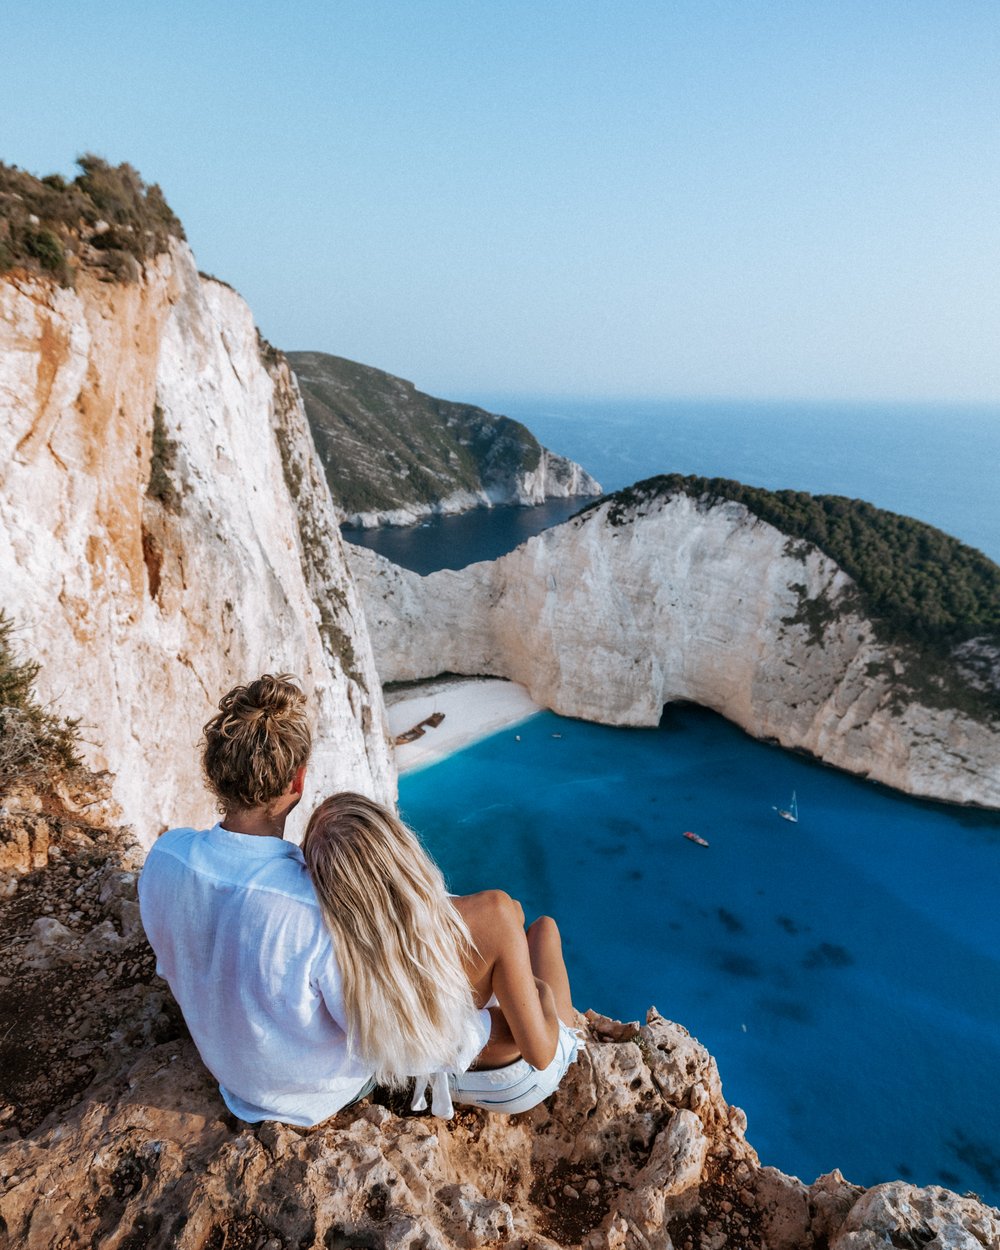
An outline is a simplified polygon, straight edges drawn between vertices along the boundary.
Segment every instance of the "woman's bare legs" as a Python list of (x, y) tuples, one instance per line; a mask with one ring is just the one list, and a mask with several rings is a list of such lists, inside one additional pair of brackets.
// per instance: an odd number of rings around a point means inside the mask
[(536, 978), (546, 983), (552, 991), (559, 1019), (566, 1025), (571, 1025), (575, 1022), (577, 1014), (573, 1006), (568, 975), (563, 956), (561, 938), (557, 924), (550, 916), (540, 916), (528, 928), (526, 933), (532, 970)]
[(537, 1068), (545, 1068), (557, 1050), (560, 1019), (571, 1025), (575, 1019), (557, 925), (548, 917), (540, 918), (525, 931), (523, 910), (519, 903), (503, 892), (494, 890), (454, 898), (454, 904), (467, 923), (474, 945), (465, 967), (477, 1002), (484, 1003), (495, 993), (500, 1008), (491, 1008), (493, 1027), (490, 1040), (482, 1052), (477, 1067), (502, 1067), (520, 1055)]

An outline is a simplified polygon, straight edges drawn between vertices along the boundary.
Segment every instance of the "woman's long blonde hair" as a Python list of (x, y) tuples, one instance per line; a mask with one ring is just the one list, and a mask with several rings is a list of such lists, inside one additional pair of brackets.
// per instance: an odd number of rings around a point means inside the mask
[(474, 949), (467, 926), (447, 895), (443, 876), (413, 833), (387, 809), (360, 794), (344, 792), (326, 799), (312, 814), (301, 846), (340, 965), (349, 1044), (374, 1070), (379, 1083), (397, 1086), (410, 1076), (469, 1063), (469, 1038), (474, 1035), (476, 1010), (462, 958)]

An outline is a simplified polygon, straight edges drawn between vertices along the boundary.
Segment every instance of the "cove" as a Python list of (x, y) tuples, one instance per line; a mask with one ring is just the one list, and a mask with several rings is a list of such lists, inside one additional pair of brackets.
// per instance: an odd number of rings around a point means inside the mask
[[(522, 900), (529, 917), (548, 912), (560, 922), (577, 1005), (629, 1020), (653, 1005), (696, 1035), (718, 1060), (727, 1100), (747, 1110), (749, 1139), (764, 1162), (807, 1180), (836, 1167), (864, 1186), (896, 1177), (975, 1193), (1000, 1204), (1000, 909), (996, 905), (1000, 841), (1000, 815), (915, 801), (752, 739), (710, 711), (686, 705), (668, 707), (658, 730), (612, 729), (543, 713), (400, 780), (400, 807), (459, 892), (499, 886)], [(796, 791), (800, 823), (780, 820), (772, 806), (785, 806)], [(688, 829), (709, 840), (707, 850), (683, 838)]]

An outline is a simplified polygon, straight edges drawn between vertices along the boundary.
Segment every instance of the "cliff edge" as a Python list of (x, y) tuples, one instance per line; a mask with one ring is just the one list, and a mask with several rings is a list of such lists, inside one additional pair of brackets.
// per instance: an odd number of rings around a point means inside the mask
[(538, 504), (549, 498), (600, 495), (600, 485), (577, 464), (544, 448), (523, 424), (470, 405), (435, 398), (418, 391), (412, 383), (371, 367), (320, 352), (290, 352), (286, 354), (297, 377), (317, 447), (333, 495), (351, 526), (408, 525), (429, 514), (462, 512), (472, 508), (502, 504)]
[[(128, 166), (98, 174), (119, 176), (114, 199), (103, 182), (92, 192), (118, 224), (92, 220), (100, 207), (76, 185), (42, 183), (16, 171), (16, 195), (0, 178), (5, 224), (20, 250), (5, 254), (9, 267), (0, 276), (0, 577), (20, 652), (42, 667), (36, 683), (42, 703), (80, 722), (80, 748), (89, 766), (112, 773), (115, 798), (147, 844), (168, 824), (204, 824), (207, 813), (196, 748), (202, 726), (227, 688), (264, 670), (298, 674), (318, 711), (310, 793), (354, 787), (391, 802), (396, 789), (380, 689), (360, 604), (347, 568), (335, 512), (293, 376), (284, 358), (259, 339), (249, 308), (230, 287), (198, 274), (190, 250), (175, 231), (147, 232), (127, 191), (143, 206), (142, 182)], [(40, 237), (60, 261), (58, 272), (30, 260)]]

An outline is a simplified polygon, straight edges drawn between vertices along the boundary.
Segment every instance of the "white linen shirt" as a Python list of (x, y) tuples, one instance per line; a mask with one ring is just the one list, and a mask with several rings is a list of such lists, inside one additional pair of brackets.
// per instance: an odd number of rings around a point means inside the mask
[(333, 947), (299, 847), (276, 837), (243, 835), (216, 826), (205, 832), (182, 827), (162, 834), (148, 854), (138, 885), (142, 921), (157, 958), (157, 971), (169, 985), (206, 1067), (217, 1078), (225, 1105), (239, 1118), (253, 1122), (269, 1118), (306, 1127), (323, 1121), (356, 1097), (372, 1072), (348, 1053), (340, 978)]

